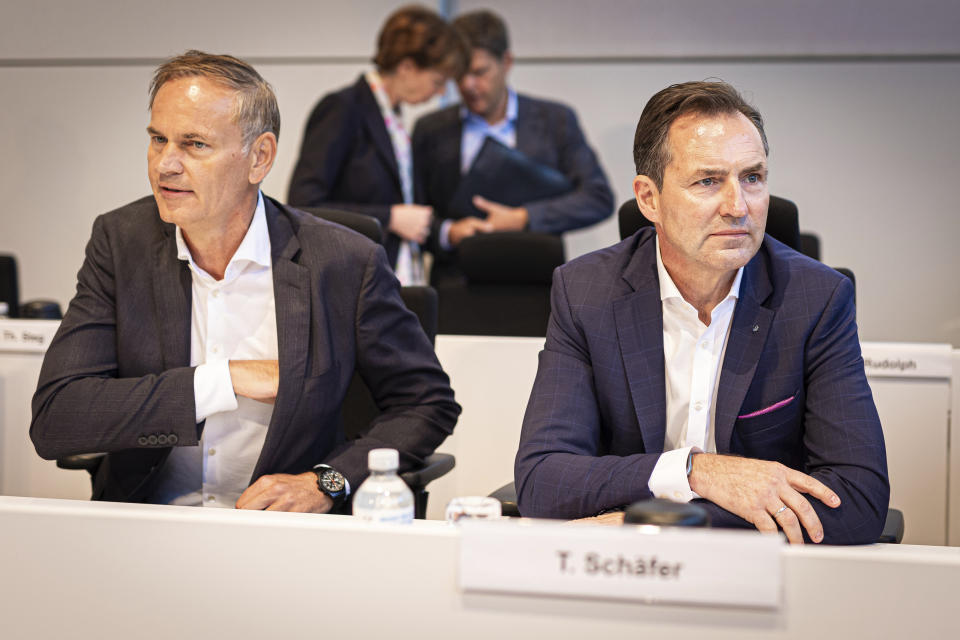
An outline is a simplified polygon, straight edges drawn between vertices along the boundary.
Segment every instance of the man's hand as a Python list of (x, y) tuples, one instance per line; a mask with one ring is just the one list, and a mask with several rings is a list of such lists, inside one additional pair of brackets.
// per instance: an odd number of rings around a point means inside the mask
[(328, 513), (333, 505), (332, 499), (318, 489), (316, 474), (312, 471), (296, 475), (276, 474), (262, 476), (242, 493), (235, 505), (237, 509), (319, 513)]
[(814, 478), (775, 462), (721, 455), (700, 453), (694, 454), (689, 480), (691, 489), (702, 497), (752, 523), (762, 532), (776, 532), (779, 526), (792, 544), (803, 544), (802, 526), (814, 543), (823, 540), (823, 527), (814, 509), (802, 493), (806, 493), (832, 508), (840, 506), (840, 499), (834, 492)]
[(480, 233), (488, 233), (495, 230), (494, 226), (489, 222), (475, 217), (468, 217), (457, 220), (450, 225), (448, 233), (448, 237), (450, 245), (455, 247), (459, 245), (462, 240)]
[(403, 239), (423, 244), (430, 232), (430, 225), (433, 213), (433, 207), (413, 204), (396, 204), (391, 207), (391, 214), (388, 229)]
[(529, 215), (526, 209), (522, 207), (512, 207), (490, 201), (476, 194), (472, 201), (475, 207), (488, 214), (486, 221), (492, 225), (494, 231), (520, 231), (525, 229), (529, 220)]
[(250, 398), (264, 403), (273, 404), (277, 395), (279, 383), (279, 368), (277, 360), (229, 360), (229, 369), (234, 391), (236, 395)]

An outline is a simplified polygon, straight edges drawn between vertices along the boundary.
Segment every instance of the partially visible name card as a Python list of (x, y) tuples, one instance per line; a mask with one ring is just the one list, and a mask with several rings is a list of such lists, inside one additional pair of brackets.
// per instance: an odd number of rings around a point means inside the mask
[(642, 527), (633, 526), (619, 527), (572, 525), (549, 521), (523, 520), (519, 521), (467, 521), (461, 523), (460, 586), (465, 590), (636, 600), (645, 602), (726, 605), (755, 608), (779, 608), (782, 592), (781, 537), (752, 531)]
[(862, 342), (861, 347), (864, 363), (865, 372), (868, 377), (902, 377), (947, 378), (952, 377), (952, 348), (950, 344), (924, 343), (894, 343)]
[(0, 351), (17, 352), (38, 352), (42, 353), (46, 351), (60, 324), (60, 320), (37, 320), (3, 319), (0, 322)]

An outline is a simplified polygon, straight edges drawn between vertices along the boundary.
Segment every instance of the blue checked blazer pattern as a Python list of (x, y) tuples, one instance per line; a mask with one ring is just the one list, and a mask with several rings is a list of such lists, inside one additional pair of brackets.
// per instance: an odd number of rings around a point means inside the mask
[[(715, 426), (717, 452), (775, 461), (816, 477), (839, 495), (843, 504), (836, 510), (810, 499), (824, 527), (826, 543), (874, 543), (882, 529), (888, 508), (889, 486), (882, 429), (864, 371), (856, 325), (852, 283), (844, 276), (766, 236), (761, 248), (745, 268), (720, 377)], [(515, 471), (519, 508), (528, 517), (576, 518), (651, 497), (647, 483), (664, 445), (666, 414), (661, 305), (656, 267), (654, 229), (647, 228), (618, 244), (577, 259), (554, 271), (552, 309), (545, 346), (524, 420)], [(753, 527), (750, 523), (702, 499), (716, 526)]]

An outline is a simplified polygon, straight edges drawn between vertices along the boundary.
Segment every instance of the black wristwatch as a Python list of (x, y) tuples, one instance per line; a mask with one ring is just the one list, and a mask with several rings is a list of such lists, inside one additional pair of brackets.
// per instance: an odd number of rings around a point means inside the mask
[(335, 512), (344, 504), (346, 497), (346, 482), (344, 476), (328, 465), (320, 465), (312, 468), (317, 477), (317, 484), (320, 491), (331, 498), (333, 502), (331, 512)]

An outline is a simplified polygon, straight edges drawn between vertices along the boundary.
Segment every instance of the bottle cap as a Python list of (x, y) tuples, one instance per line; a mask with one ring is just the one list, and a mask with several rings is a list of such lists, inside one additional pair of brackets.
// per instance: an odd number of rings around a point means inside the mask
[(398, 468), (399, 460), (399, 455), (397, 449), (385, 448), (376, 449), (370, 450), (368, 456), (368, 464), (370, 471), (394, 471)]

